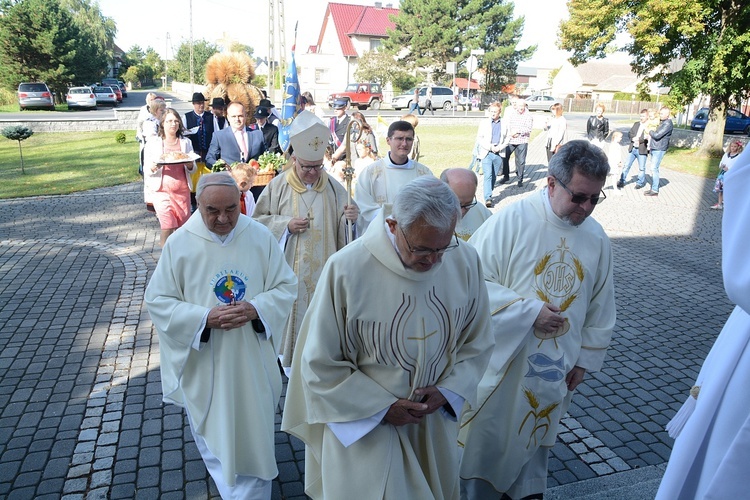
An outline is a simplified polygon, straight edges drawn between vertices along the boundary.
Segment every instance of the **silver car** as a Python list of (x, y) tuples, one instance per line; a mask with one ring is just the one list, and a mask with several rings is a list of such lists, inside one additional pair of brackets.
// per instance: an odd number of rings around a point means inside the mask
[(111, 104), (114, 108), (118, 104), (116, 92), (109, 86), (97, 86), (93, 88), (95, 96), (96, 102), (98, 104)]
[(97, 106), (96, 96), (90, 87), (70, 87), (66, 94), (66, 100), (68, 105), (68, 109), (83, 108), (95, 109)]
[(55, 111), (54, 99), (53, 95), (45, 82), (37, 82), (35, 83), (20, 83), (18, 90), (18, 99), (20, 110), (24, 110), (28, 108), (44, 108)]
[(527, 107), (530, 111), (551, 111), (551, 107), (555, 104), (561, 104), (561, 101), (550, 96), (542, 95), (535, 95), (529, 97), (525, 100)]

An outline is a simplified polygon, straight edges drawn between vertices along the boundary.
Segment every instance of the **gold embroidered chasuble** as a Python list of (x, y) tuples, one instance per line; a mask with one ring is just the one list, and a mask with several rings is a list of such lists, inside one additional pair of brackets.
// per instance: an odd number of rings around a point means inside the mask
[(284, 330), (280, 345), (283, 367), (291, 366), (299, 327), (315, 290), (316, 284), (326, 261), (331, 255), (346, 245), (347, 239), (346, 219), (343, 215), (347, 197), (345, 189), (324, 172), (314, 186), (310, 189), (303, 185), (292, 168), (272, 180), (266, 187), (259, 198), (252, 217), (268, 227), (279, 241), (284, 236), (289, 221), (294, 217), (309, 218), (309, 226), (304, 232), (289, 234), (284, 247), (285, 258), (298, 278), (297, 298)]
[[(492, 315), (491, 327), (496, 343), (488, 368), (478, 387), (478, 405), (463, 413), (459, 441), (464, 448), (461, 469), (461, 479), (481, 478), (491, 483), (498, 492), (506, 492), (523, 466), (540, 446), (554, 446), (560, 417), (566, 412), (569, 400), (565, 377), (576, 364), (592, 372), (601, 368), (615, 322), (615, 311), (611, 246), (608, 238), (599, 224), (590, 217), (576, 228), (557, 218), (547, 203), (545, 190), (504, 209), (485, 222), (469, 241), (477, 250), (482, 261), (490, 299)], [(545, 334), (532, 327), (544, 301), (558, 306), (567, 320), (563, 327), (554, 334)]]

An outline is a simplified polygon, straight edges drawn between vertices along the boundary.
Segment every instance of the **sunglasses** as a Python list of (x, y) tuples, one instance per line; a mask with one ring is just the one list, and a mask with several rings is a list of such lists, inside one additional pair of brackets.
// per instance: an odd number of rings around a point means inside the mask
[(571, 202), (575, 204), (582, 204), (588, 201), (593, 205), (597, 205), (606, 199), (606, 194), (602, 191), (598, 194), (589, 196), (585, 195), (575, 194), (559, 179), (555, 177), (555, 179), (571, 196)]

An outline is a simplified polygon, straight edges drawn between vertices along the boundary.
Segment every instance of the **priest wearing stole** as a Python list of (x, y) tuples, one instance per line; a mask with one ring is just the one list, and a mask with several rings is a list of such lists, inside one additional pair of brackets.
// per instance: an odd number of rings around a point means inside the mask
[(295, 297), (296, 279), (271, 233), (262, 225), (240, 213), (239, 201), (240, 193), (235, 182), (227, 172), (202, 175), (197, 188), (198, 211), (167, 240), (145, 294), (146, 305), (159, 338), (163, 400), (185, 408), (196, 445), (223, 498), (266, 499), (271, 498), (271, 481), (277, 474), (274, 451), (274, 420), (282, 385), (276, 359), (278, 342)]
[(461, 465), (461, 499), (542, 498), (546, 487), (548, 454), (556, 439), (560, 419), (566, 412), (576, 386), (582, 381), (586, 371), (595, 371), (601, 368), (615, 323), (615, 308), (611, 244), (602, 227), (590, 216), (597, 204), (605, 199), (602, 189), (609, 169), (607, 156), (598, 148), (585, 141), (571, 141), (560, 148), (550, 161), (546, 188), (505, 208), (486, 221), (469, 240), (480, 255), (489, 294), (492, 314), (491, 326), (496, 342), (489, 365), (478, 388), (478, 404), (462, 414), (459, 442), (464, 448)]
[(281, 363), (287, 373), (291, 364), (299, 328), (323, 267), (329, 257), (347, 244), (347, 223), (354, 225), (352, 234), (356, 236), (356, 222), (360, 213), (355, 203), (348, 204), (346, 190), (323, 170), (323, 160), (330, 132), (322, 120), (309, 111), (301, 111), (291, 124), (289, 133), (292, 152), (290, 159), (291, 166), (269, 183), (259, 197), (253, 215), (256, 220), (269, 228), (284, 251), (286, 259), (298, 278), (297, 300), (287, 321), (281, 341)]
[(453, 234), (460, 212), (459, 200), (446, 184), (430, 175), (406, 183), (392, 205), (386, 204), (363, 236), (328, 259), (302, 325), (287, 392), (281, 428), (305, 441), (305, 492), (313, 498), (338, 498), (377, 499), (406, 498), (457, 499), (459, 490), (458, 472), (457, 419), (465, 402), (473, 407), (477, 385), (491, 355), (493, 342), (489, 330), (489, 304), (477, 251)]

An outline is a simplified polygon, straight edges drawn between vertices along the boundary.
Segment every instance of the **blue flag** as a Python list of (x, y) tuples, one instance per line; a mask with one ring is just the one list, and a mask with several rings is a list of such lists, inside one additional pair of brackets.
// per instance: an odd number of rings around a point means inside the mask
[(281, 125), (279, 128), (279, 144), (282, 150), (286, 151), (289, 145), (289, 128), (292, 122), (301, 110), (300, 107), (300, 91), (294, 51), (293, 49), (291, 61), (285, 77), (281, 119)]

